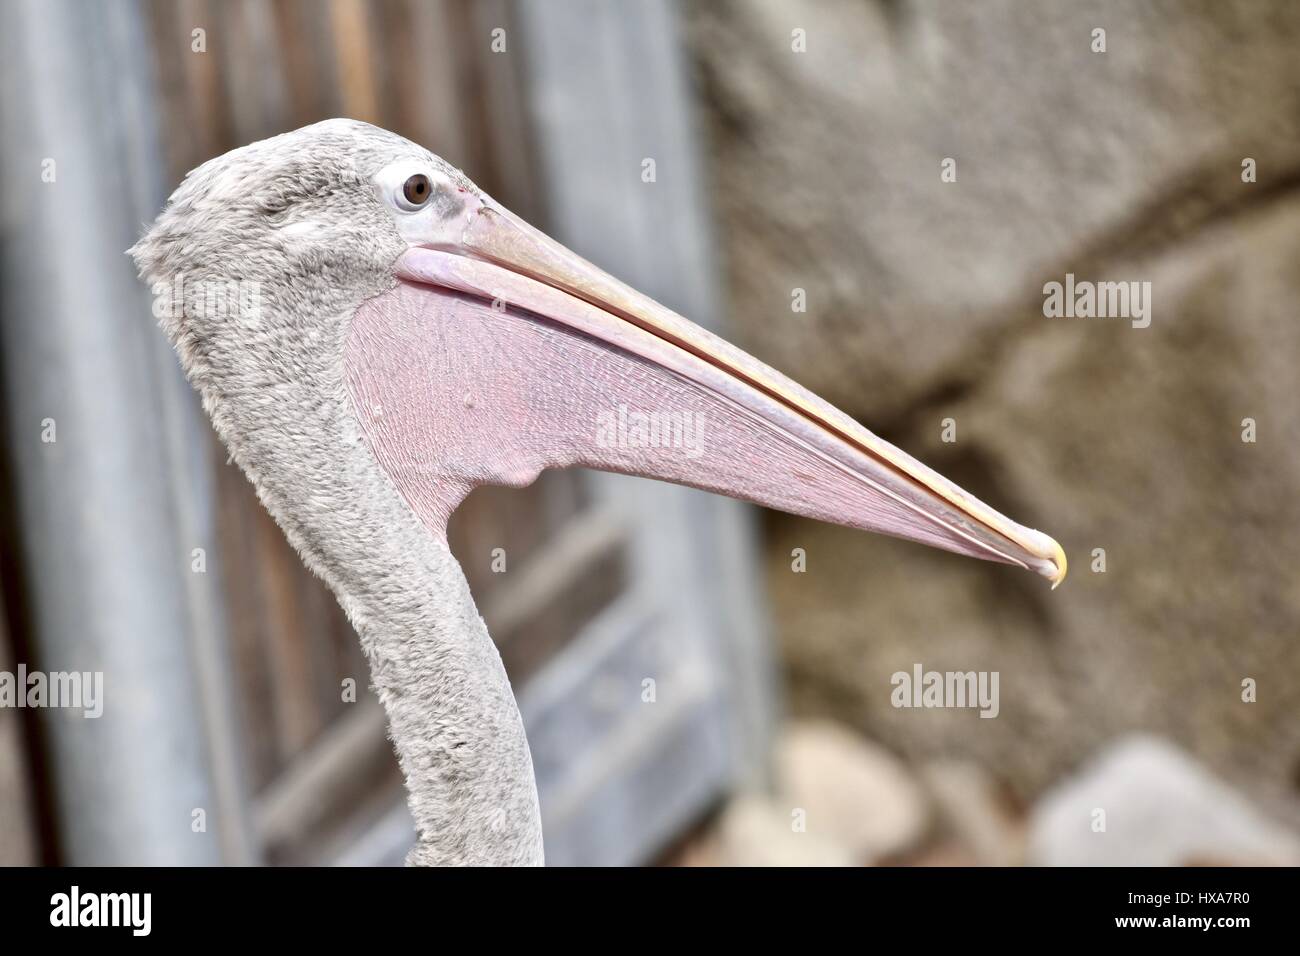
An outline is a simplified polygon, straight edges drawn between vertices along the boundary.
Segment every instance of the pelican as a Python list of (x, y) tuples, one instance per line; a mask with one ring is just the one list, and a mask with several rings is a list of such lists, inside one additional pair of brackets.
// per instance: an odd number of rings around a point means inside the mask
[[(1029, 569), (1057, 585), (1066, 574), (1066, 556), (1054, 539), (1010, 520), (778, 372), (608, 275), (512, 214), (444, 160), (394, 133), (338, 118), (232, 150), (190, 172), (131, 254), (156, 296), (154, 311), (225, 445), (306, 564), (329, 585), (360, 637), (403, 773), (418, 837), (407, 864), (542, 865), (541, 821), (529, 747), (507, 676), (445, 537), (448, 517), (479, 484), (526, 486), (544, 469), (580, 466), (680, 483), (801, 515)], [(690, 446), (627, 440), (625, 430), (604, 427), (614, 409), (690, 416), (697, 439)]]

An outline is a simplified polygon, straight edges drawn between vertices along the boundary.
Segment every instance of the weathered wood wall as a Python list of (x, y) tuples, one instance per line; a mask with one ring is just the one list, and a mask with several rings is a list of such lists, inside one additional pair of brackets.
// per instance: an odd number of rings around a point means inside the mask
[[(149, 324), (147, 296), (121, 254), (188, 170), (236, 146), (342, 114), (388, 127), (443, 154), (509, 207), (707, 326), (719, 317), (673, 6), (655, 0), (623, 5), (492, 0), (281, 0), (132, 0), (109, 8), (57, 0), (53, 19), (23, 0), (45, 43), (58, 31), (75, 34), (75, 82), (45, 88), (46, 115), (60, 118), (59, 95), (75, 101), (76, 137), (60, 140), (88, 189), (96, 162), (136, 188), (122, 192), (105, 229), (104, 268), (94, 276), (117, 293), (106, 328), (126, 329), (100, 357), (124, 380), (122, 413), (160, 419), (159, 431), (122, 424), (97, 437), (105, 450), (129, 442), (160, 492), (127, 508), (105, 495), (118, 521), (155, 530), (157, 541), (141, 538), (137, 564), (152, 545), (167, 574), (121, 578), (121, 600), (160, 612), (117, 645), (178, 657), (173, 668), (121, 662), (126, 678), (164, 682), (174, 696), (171, 734), (192, 764), (185, 785), (211, 793), (172, 792), (166, 767), (130, 777), (106, 760), (92, 772), (55, 774), (72, 803), (44, 811), (61, 825), (92, 820), (86, 839), (68, 842), (70, 861), (167, 860), (194, 851), (230, 862), (398, 862), (411, 836), (399, 776), (359, 644), (331, 594), (307, 572), (202, 419), (166, 345)], [(452, 517), (451, 541), (518, 693), (536, 763), (549, 856), (555, 862), (633, 863), (646, 859), (761, 763), (770, 693), (746, 512), (736, 505), (682, 489), (558, 471), (521, 490), (479, 489)], [(139, 839), (102, 839), (129, 805), (74, 811), (101, 786), (128, 784), (210, 810), (218, 840), (194, 840), (175, 809), (147, 836), (149, 816), (137, 810)], [(53, 390), (81, 369), (82, 342), (73, 330), (50, 343)], [(75, 528), (26, 509), (24, 533), (60, 551), (75, 542)], [(28, 453), (28, 482), (59, 506), (80, 496), (76, 480), (40, 484), (46, 463)], [(32, 626), (41, 647), (73, 646), (92, 656), (112, 639), (84, 640), (70, 623), (51, 632)], [(69, 586), (87, 606), (104, 569), (88, 566), (80, 581), (49, 580), (47, 600)], [(674, 174), (650, 190), (637, 175), (642, 154), (659, 156)], [(24, 81), (43, 82), (40, 44), (22, 49)], [(13, 341), (24, 349), (47, 317), (36, 307)], [(95, 739), (82, 730), (56, 751), (66, 763)], [(644, 707), (640, 687), (647, 676), (660, 681), (664, 702)], [(207, 550), (207, 574), (191, 573), (194, 546)], [(153, 707), (167, 695), (141, 690), (137, 698)], [(98, 386), (83, 376), (72, 384), (90, 396)], [(131, 373), (144, 352), (155, 366)], [(491, 48), (500, 29), (510, 53)], [(33, 414), (11, 401), (10, 417)], [(102, 140), (112, 149), (78, 148)]]
[[(313, 0), (215, 2), (154, 0), (148, 6), (158, 64), (168, 165), (173, 182), (205, 160), (239, 145), (341, 114), (374, 123), (422, 143), (472, 172), (481, 186), (527, 213), (536, 186), (528, 177), (511, 59), (487, 56), (490, 24), (507, 22), (503, 3)], [(235, 670), (253, 792), (261, 794), (352, 708), (339, 689), (348, 677), (367, 695), (367, 669), (355, 636), (328, 589), (306, 572), (236, 466), (218, 466), (220, 529)], [(487, 619), (518, 583), (492, 571), (492, 551), (503, 548), (510, 568), (523, 567), (585, 503), (581, 483), (574, 474), (556, 473), (523, 490), (482, 489), (469, 499), (452, 521), (452, 543)], [(502, 619), (493, 631), (513, 680), (522, 682), (618, 589), (618, 568), (608, 543), (584, 558), (589, 567), (556, 583), (527, 610), (528, 641), (517, 640), (522, 620)], [(375, 786), (396, 788), (395, 762), (377, 757)], [(369, 713), (370, 736), (382, 743), (381, 724)], [(350, 804), (357, 796), (340, 793), (340, 803)], [(293, 858), (295, 847), (272, 848)]]

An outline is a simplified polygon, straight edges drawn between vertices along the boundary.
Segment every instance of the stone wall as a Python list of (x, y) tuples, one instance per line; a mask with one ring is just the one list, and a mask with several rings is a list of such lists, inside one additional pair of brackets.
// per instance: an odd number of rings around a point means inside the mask
[[(1122, 733), (1146, 730), (1179, 743), (1257, 799), (1295, 819), (1300, 730), (1300, 200), (1300, 4), (1281, 2), (906, 2), (729, 0), (684, 7), (712, 160), (713, 192), (728, 269), (732, 334), (748, 348), (1021, 522), (1055, 535), (1071, 557), (1071, 577), (1055, 593), (1029, 574), (782, 515), (767, 515), (768, 573), (795, 712), (836, 716), (914, 760), (955, 754), (980, 761), (1028, 799)], [(932, 670), (1000, 670), (1001, 711), (992, 721), (967, 711), (892, 708), (890, 675), (917, 662)], [(1124, 319), (1044, 317), (1043, 284), (1066, 277), (1151, 282), (1151, 325), (1140, 329)], [(790, 551), (807, 549), (807, 573), (792, 573)], [(792, 289), (806, 289), (807, 313), (792, 312)], [(1257, 680), (1257, 702), (1242, 702), (1242, 679)], [(1243, 418), (1256, 419), (1257, 442), (1242, 442)], [(956, 182), (940, 181), (943, 159), (956, 159)], [(942, 419), (955, 419), (957, 441), (941, 442)], [(1245, 157), (1257, 161), (1257, 182), (1241, 181)], [(1106, 29), (1106, 52), (1092, 52), (1095, 27)], [(806, 53), (792, 50), (792, 30), (806, 30)], [(1106, 572), (1091, 571), (1094, 548), (1105, 549)]]

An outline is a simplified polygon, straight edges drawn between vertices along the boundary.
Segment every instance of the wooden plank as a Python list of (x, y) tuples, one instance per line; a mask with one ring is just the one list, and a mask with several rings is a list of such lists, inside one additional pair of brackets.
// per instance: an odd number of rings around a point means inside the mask
[[(321, 826), (361, 792), (357, 781), (369, 773), (392, 784), (394, 778), (387, 768), (393, 761), (382, 709), (370, 692), (364, 693), (308, 747), (301, 748), (291, 764), (268, 785), (256, 804), (257, 833), (271, 851), (303, 843), (309, 836), (318, 837)], [(513, 587), (502, 590), (495, 602), (485, 605), (484, 617), (491, 631), (507, 633), (526, 624), (575, 581), (599, 573), (610, 549), (622, 543), (623, 528), (610, 512), (594, 510), (567, 524), (547, 549), (534, 556), (533, 560), (513, 573)]]
[[(0, 805), (6, 809), (0, 816), (0, 866), (6, 867), (35, 865), (40, 862), (39, 827), (35, 804), (34, 777), (28, 759), (24, 730), (24, 712), (14, 708), (2, 708), (0, 712)], [(17, 659), (5, 623), (10, 618), (3, 594), (0, 594), (0, 671), (15, 673)], [(9, 553), (14, 543), (5, 536), (0, 539), (0, 571), (6, 584), (13, 583), (12, 571), (5, 566), (18, 555)], [(3, 514), (4, 526), (8, 526), (11, 515)]]
[(626, 526), (611, 509), (593, 508), (572, 517), (549, 541), (545, 548), (534, 553), (484, 604), (484, 620), (501, 653), (513, 686), (523, 687), (540, 671), (626, 586), (621, 557), (626, 541)]
[(333, 722), (313, 745), (299, 754), (262, 794), (256, 804), (256, 831), (264, 845), (273, 852), (278, 848), (298, 846), (317, 835), (326, 819), (339, 812), (339, 806), (367, 788), (366, 774), (375, 772), (376, 765), (393, 760), (386, 736), (386, 717), (377, 699), (372, 694), (364, 693), (345, 716)]
[[(666, 720), (649, 708), (627, 729), (602, 731), (599, 721), (570, 718), (574, 705), (561, 696), (549, 707), (537, 703), (529, 686), (530, 742), (536, 728), (575, 720), (565, 742), (574, 765), (549, 764), (549, 734), (539, 730), (535, 749), (549, 852), (564, 860), (638, 861), (729, 787), (762, 779), (774, 712), (771, 650), (763, 624), (750, 511), (741, 505), (688, 490), (616, 476), (593, 476), (592, 485), (600, 499), (625, 510), (630, 530), (629, 576), (636, 586), (623, 602), (653, 606), (658, 612), (651, 633), (613, 634), (601, 660), (582, 660), (590, 645), (573, 646), (551, 668), (599, 682), (613, 672), (630, 681), (636, 665), (670, 695), (690, 696), (685, 687), (705, 688), (699, 701)], [(585, 0), (557, 5), (520, 0), (514, 8), (525, 97), (547, 230), (579, 253), (706, 327), (718, 328), (720, 314), (706, 199), (694, 146), (685, 68), (672, 5), (648, 0), (611, 5)], [(586, 800), (584, 815), (614, 820), (598, 843), (587, 842), (582, 827), (567, 828), (564, 808)], [(674, 660), (693, 660), (698, 681), (672, 666)], [(645, 658), (639, 643), (661, 641), (659, 657)], [(655, 761), (671, 761), (677, 775), (654, 774)], [(656, 164), (653, 182), (641, 179), (646, 159)]]
[[(64, 860), (84, 864), (213, 864), (227, 852), (220, 829), (222, 789), (213, 782), (203, 699), (211, 689), (195, 671), (200, 648), (188, 551), (205, 536), (205, 514), (174, 492), (193, 438), (173, 431), (199, 422), (192, 397), (147, 321), (151, 301), (122, 252), (159, 205), (162, 175), (139, 4), (8, 3), (0, 67), (9, 99), (2, 134), (5, 208), (18, 210), (22, 236), (5, 235), (3, 311), (21, 320), (2, 323), (4, 379), (28, 578), (32, 582), (33, 636), (42, 670), (103, 671), (106, 698), (102, 717), (85, 721), (66, 711), (43, 711)], [(57, 159), (57, 187), (17, 171), (41, 169), (42, 156)], [(32, 426), (48, 416), (58, 422), (57, 442), (42, 443)], [(194, 833), (187, 824), (195, 807), (207, 810), (207, 831)], [(156, 414), (163, 407), (186, 410), (183, 417)]]
[(342, 97), (343, 114), (351, 118), (377, 124), (382, 122), (372, 60), (370, 17), (363, 0), (331, 0), (328, 9), (333, 32), (338, 73), (338, 82)]
[[(725, 699), (718, 692), (717, 675), (701, 642), (682, 642), (667, 628), (673, 617), (641, 593), (628, 594), (607, 611), (518, 695), (526, 724), (538, 781), (549, 863), (560, 865), (628, 865), (648, 858), (717, 795), (727, 758)], [(653, 695), (647, 695), (646, 678), (654, 679)]]

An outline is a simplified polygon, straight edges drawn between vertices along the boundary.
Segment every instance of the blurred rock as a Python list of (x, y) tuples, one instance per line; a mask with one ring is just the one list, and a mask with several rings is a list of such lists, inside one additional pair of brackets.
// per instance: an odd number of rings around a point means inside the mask
[(726, 866), (758, 867), (777, 866), (849, 866), (855, 863), (848, 851), (818, 832), (795, 832), (790, 812), (766, 797), (744, 793), (733, 799), (724, 810), (718, 822), (715, 840), (716, 857), (708, 862)]
[[(1217, 864), (1300, 865), (1300, 837), (1263, 816), (1240, 795), (1174, 746), (1152, 737), (1134, 737), (1115, 743), (1064, 783), (1048, 792), (1030, 814), (1029, 863), (1038, 865), (1176, 866), (1211, 862)], [(1098, 811), (1104, 811), (1105, 832), (1093, 832)]]
[[(1290, 3), (1224, 2), (1085, 0), (1044, 16), (1035, 0), (993, 0), (975, 5), (942, 2), (864, 3), (859, 0), (724, 0), (687, 4), (689, 32), (715, 150), (715, 192), (727, 245), (734, 319), (760, 355), (828, 397), (873, 419), (890, 417), (921, 400), (959, 364), (1013, 324), (1005, 305), (1037, 290), (1062, 264), (1183, 215), (1222, 196), (1244, 198), (1239, 172), (1243, 155), (1258, 159), (1262, 192), (1294, 170), (1300, 148), (1300, 65), (1293, 53), (1300, 33), (1300, 7)], [(792, 313), (791, 289), (807, 290), (807, 313)], [(1092, 52), (1092, 29), (1107, 30), (1107, 52)], [(956, 182), (941, 180), (941, 162), (956, 159)], [(794, 29), (806, 31), (806, 53), (791, 50)]]
[(978, 765), (958, 760), (938, 760), (921, 768), (920, 777), (932, 798), (943, 829), (965, 849), (970, 856), (965, 865), (1000, 866), (1020, 865), (1023, 861), (1024, 839), (1023, 827), (994, 779)]
[(907, 856), (900, 864), (910, 867), (973, 867), (983, 865), (967, 846), (956, 840), (946, 840), (926, 845), (917, 852)]
[(779, 735), (775, 763), (779, 798), (789, 806), (784, 815), (788, 828), (791, 811), (804, 810), (807, 832), (843, 849), (861, 863), (878, 862), (903, 853), (917, 845), (928, 831), (929, 807), (926, 795), (897, 758), (844, 727), (825, 721), (792, 723)]
[[(1287, 819), (1300, 821), (1294, 783), (1300, 758), (1300, 690), (1294, 651), (1300, 607), (1300, 415), (1295, 395), (1300, 281), (1300, 4), (1078, 2), (1044, 17), (1030, 0), (970, 4), (732, 0), (688, 5), (690, 32), (714, 148), (716, 198), (730, 271), (733, 331), (750, 349), (1021, 522), (1056, 535), (1071, 558), (1071, 578), (1055, 593), (1027, 574), (789, 516), (767, 515), (769, 584), (796, 714), (835, 716), (912, 761), (957, 754), (993, 769), (1028, 800), (1108, 740), (1141, 729), (1180, 739), (1199, 759)], [(920, 661), (928, 668), (1000, 671), (1001, 714), (990, 721), (964, 711), (907, 711), (891, 707), (889, 676)], [(1144, 330), (1117, 319), (1046, 319), (1041, 288), (1070, 272), (1082, 279), (1151, 281), (1153, 322)], [(791, 313), (791, 289), (806, 289), (808, 312)], [(1107, 53), (1090, 52), (1093, 28), (1107, 29)], [(940, 162), (957, 159), (957, 182), (940, 182)], [(807, 573), (791, 572), (790, 551), (806, 549)], [(1241, 181), (1243, 158), (1257, 161), (1258, 183)], [(939, 441), (945, 417), (956, 419), (957, 442)], [(791, 52), (793, 28), (806, 30), (807, 53)], [(1242, 419), (1257, 421), (1258, 441), (1242, 442)], [(1257, 681), (1257, 702), (1242, 701), (1244, 679)]]

